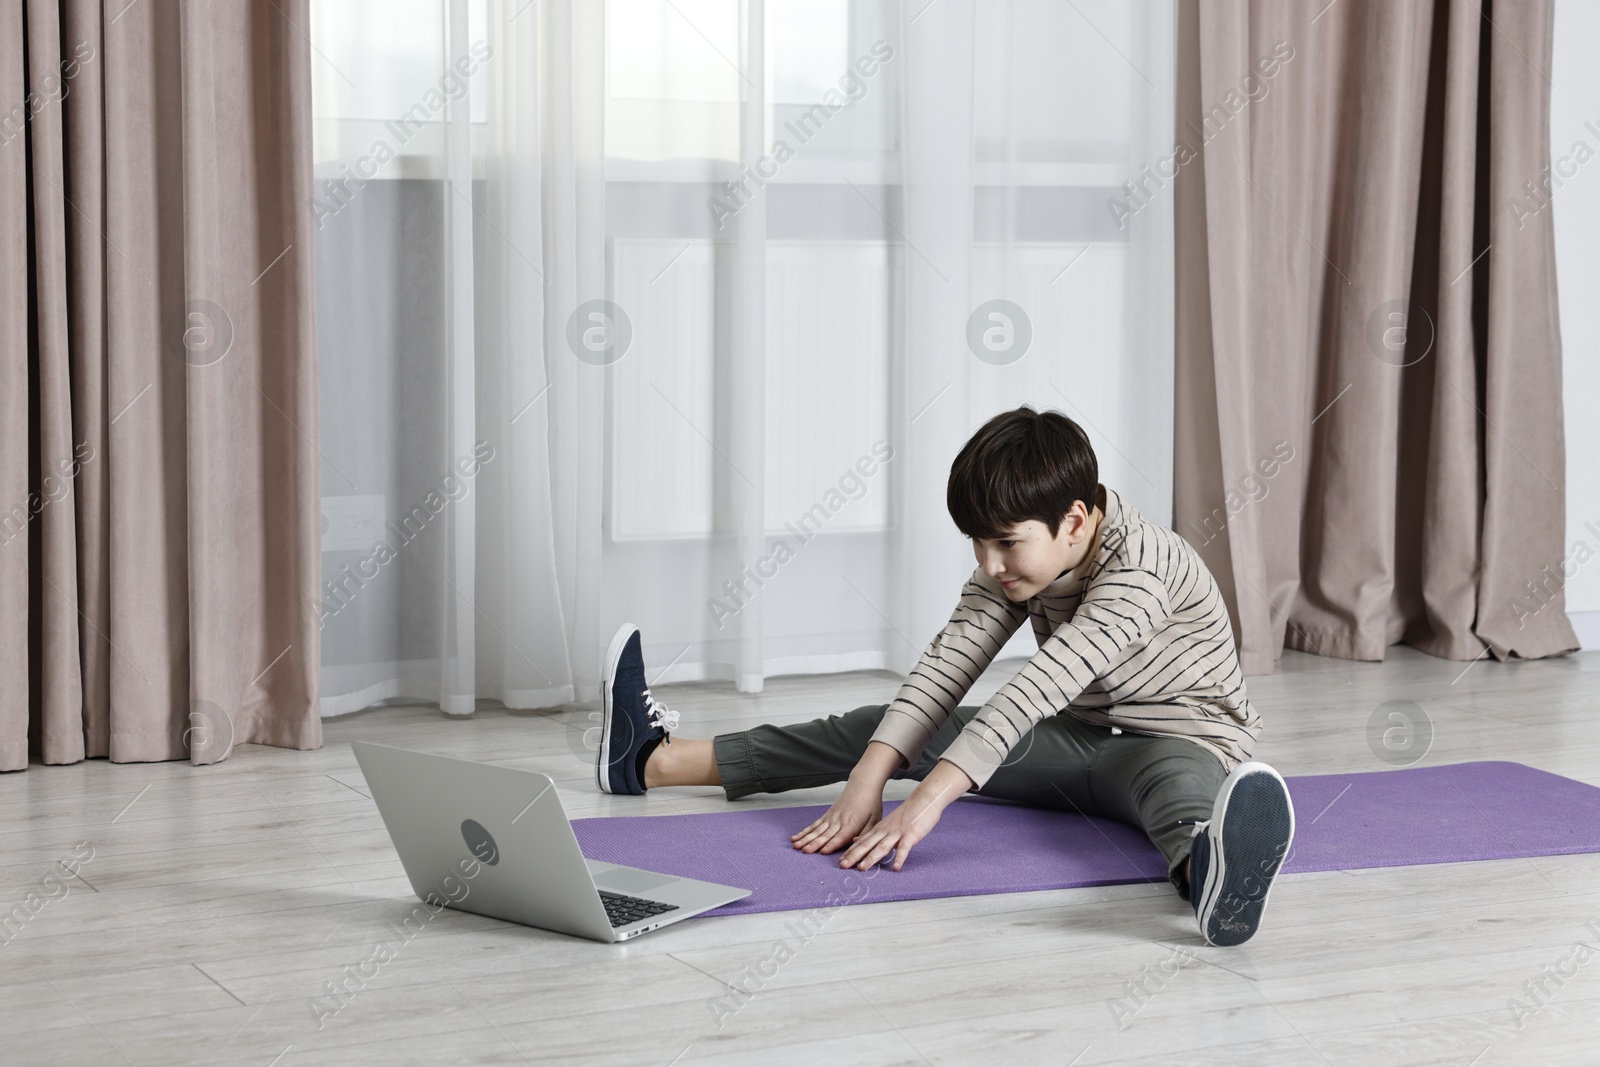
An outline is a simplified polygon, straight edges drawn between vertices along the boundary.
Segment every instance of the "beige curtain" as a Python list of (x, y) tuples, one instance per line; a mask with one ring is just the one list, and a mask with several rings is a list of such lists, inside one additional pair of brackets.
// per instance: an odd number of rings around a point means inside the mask
[(104, 756), (116, 761), (217, 760), (244, 741), (311, 749), (322, 742), (317, 708), (319, 531), (307, 0), (58, 0), (0, 0), (0, 303), (0, 702), (0, 770)]
[(1177, 272), (1176, 526), (1199, 550), (1227, 592), (1246, 673), (1270, 673), (1283, 648), (1377, 661), (1397, 642), (1451, 659), (1544, 657), (1578, 648), (1562, 599), (1565, 466), (1551, 210), (1527, 191), (1547, 179), (1551, 4), (1546, 0), (1491, 4), (1484, 0), (1317, 0), (1181, 0), (1178, 138), (1194, 155), (1176, 168)]

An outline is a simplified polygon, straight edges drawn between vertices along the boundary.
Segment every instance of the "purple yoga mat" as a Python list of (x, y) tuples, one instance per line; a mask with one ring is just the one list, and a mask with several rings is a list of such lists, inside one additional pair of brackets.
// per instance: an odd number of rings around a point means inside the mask
[[(733, 914), (826, 907), (841, 904), (1164, 881), (1166, 862), (1140, 830), (1115, 821), (971, 798), (953, 803), (901, 870), (847, 871), (838, 868), (839, 855), (805, 854), (791, 848), (789, 838), (827, 808), (812, 806), (667, 816), (589, 818), (573, 821), (577, 839), (588, 858), (750, 888), (751, 896), (707, 914)], [(1296, 812), (1296, 840), (1284, 868), (1287, 873), (1600, 852), (1600, 788), (1510, 762), (1475, 762), (1444, 766), (1287, 779)]]

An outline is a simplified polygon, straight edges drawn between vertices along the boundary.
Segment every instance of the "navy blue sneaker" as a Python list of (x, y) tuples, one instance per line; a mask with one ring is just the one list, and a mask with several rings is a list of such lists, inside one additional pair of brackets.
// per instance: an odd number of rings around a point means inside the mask
[(643, 781), (643, 763), (657, 744), (666, 740), (669, 731), (677, 728), (680, 714), (655, 701), (646, 685), (639, 630), (632, 624), (624, 624), (613, 637), (602, 665), (602, 723), (596, 770), (598, 787), (607, 793), (641, 795), (646, 791)]
[(1235, 769), (1225, 780), (1214, 803), (1212, 819), (1199, 824), (1190, 852), (1190, 897), (1201, 933), (1211, 945), (1234, 946), (1249, 940), (1258, 929), (1271, 886), (1289, 850), (1294, 834), (1294, 811), (1284, 779), (1270, 766), (1259, 762), (1245, 762)]

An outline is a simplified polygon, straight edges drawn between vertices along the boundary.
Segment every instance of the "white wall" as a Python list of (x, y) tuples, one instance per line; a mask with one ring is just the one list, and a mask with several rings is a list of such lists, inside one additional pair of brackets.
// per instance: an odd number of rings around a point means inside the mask
[(1583, 541), (1596, 558), (1578, 567), (1565, 586), (1567, 609), (1585, 649), (1600, 649), (1600, 484), (1600, 276), (1600, 65), (1593, 60), (1594, 43), (1600, 40), (1600, 5), (1591, 0), (1556, 0), (1552, 72), (1551, 139), (1552, 182), (1561, 181), (1553, 200), (1562, 335), (1567, 476), (1567, 547), (1571, 555)]

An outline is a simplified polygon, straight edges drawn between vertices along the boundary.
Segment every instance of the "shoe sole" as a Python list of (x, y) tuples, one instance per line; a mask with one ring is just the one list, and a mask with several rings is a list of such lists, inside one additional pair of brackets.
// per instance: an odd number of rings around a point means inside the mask
[(639, 629), (633, 624), (623, 624), (612, 638), (602, 665), (602, 714), (600, 747), (596, 765), (597, 786), (606, 793), (612, 792), (609, 786), (610, 748), (613, 715), (612, 686), (616, 664), (629, 639)]
[(1242, 765), (1229, 779), (1214, 803), (1211, 825), (1219, 844), (1212, 849), (1198, 919), (1203, 934), (1210, 945), (1233, 946), (1249, 940), (1259, 927), (1276, 876), (1292, 843), (1295, 823), (1292, 803), (1282, 776), (1266, 764), (1251, 762)]

